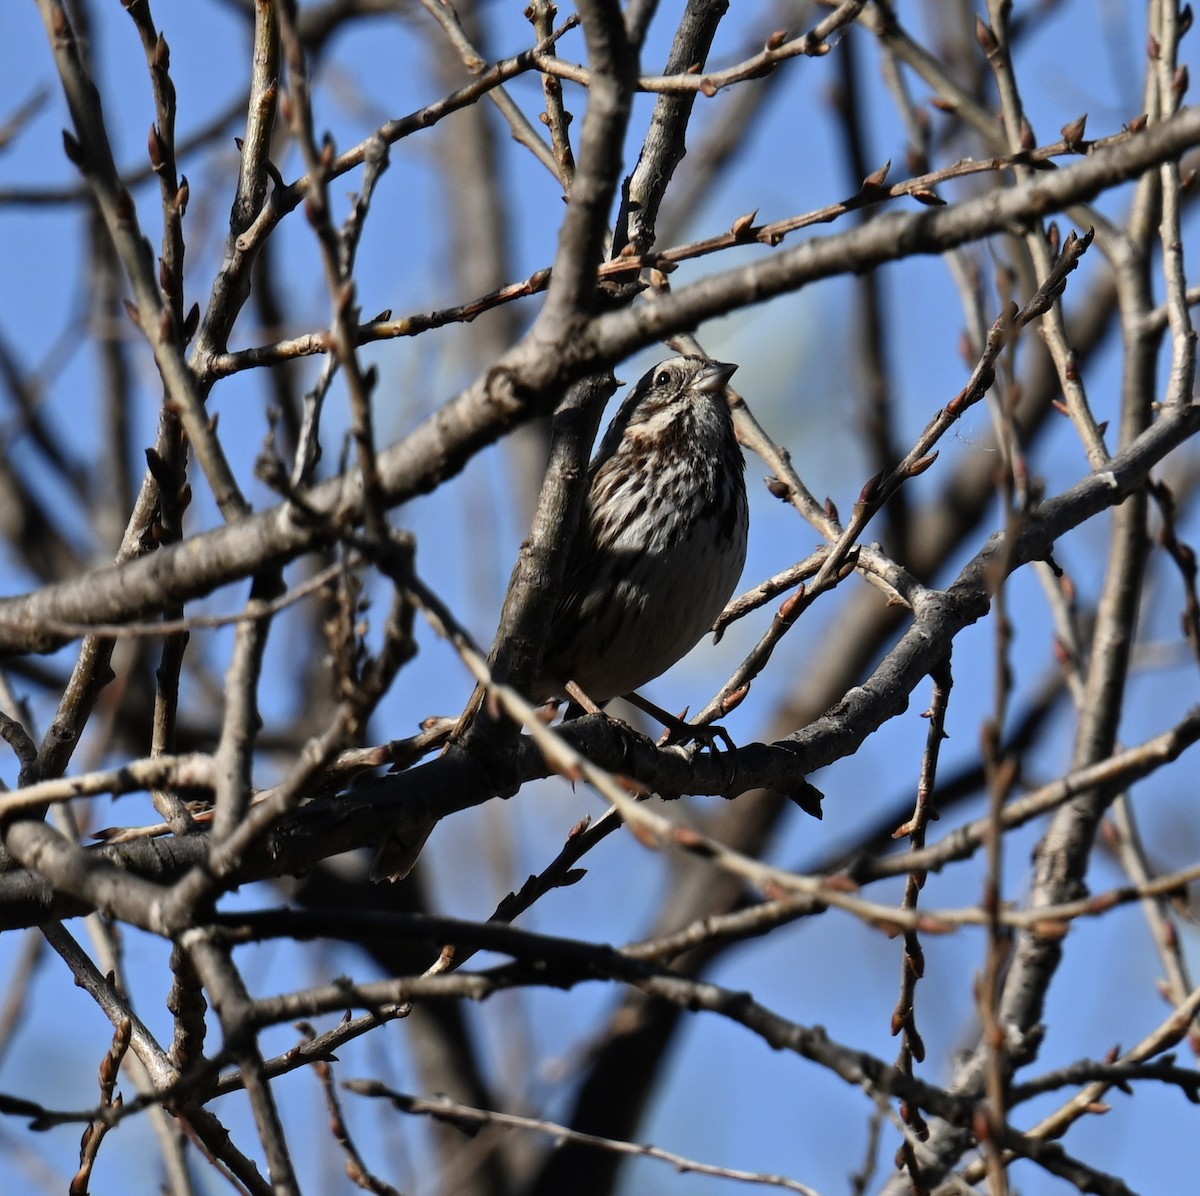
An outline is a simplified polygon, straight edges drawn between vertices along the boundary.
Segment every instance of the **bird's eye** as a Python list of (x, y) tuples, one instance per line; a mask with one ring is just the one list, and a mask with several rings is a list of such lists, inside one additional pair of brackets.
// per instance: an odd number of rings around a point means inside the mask
[(664, 369), (659, 372), (655, 378), (655, 386), (664, 387), (670, 383), (672, 379), (671, 373)]

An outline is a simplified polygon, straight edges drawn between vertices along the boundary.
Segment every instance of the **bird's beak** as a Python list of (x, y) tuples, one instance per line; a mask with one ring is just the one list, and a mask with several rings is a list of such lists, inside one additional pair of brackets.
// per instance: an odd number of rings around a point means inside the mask
[(733, 364), (712, 361), (705, 365), (692, 383), (692, 388), (705, 394), (715, 394), (723, 391), (738, 366)]

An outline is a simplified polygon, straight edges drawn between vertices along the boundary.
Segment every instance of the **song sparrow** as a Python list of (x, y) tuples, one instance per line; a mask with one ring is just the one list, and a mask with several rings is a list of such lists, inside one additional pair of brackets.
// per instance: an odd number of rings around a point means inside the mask
[[(589, 488), (579, 528), (568, 551), (561, 597), (550, 620), (545, 658), (531, 697), (538, 702), (565, 696), (565, 686), (572, 681), (596, 704), (629, 693), (663, 673), (691, 649), (710, 628), (735, 588), (746, 558), (748, 518), (743, 459), (723, 391), (737, 366), (683, 355), (655, 365), (628, 393), (589, 468)], [(400, 879), (411, 869), (431, 827), (381, 845), (371, 877)]]
[(748, 525), (744, 464), (723, 390), (737, 366), (691, 357), (677, 357), (656, 365), (629, 391), (589, 468), (589, 488), (579, 531), (569, 549), (561, 598), (551, 618), (547, 650), (533, 697), (538, 701), (564, 696), (564, 685), (572, 680), (596, 703), (633, 691), (666, 671), (704, 636), (731, 595), (745, 563)]

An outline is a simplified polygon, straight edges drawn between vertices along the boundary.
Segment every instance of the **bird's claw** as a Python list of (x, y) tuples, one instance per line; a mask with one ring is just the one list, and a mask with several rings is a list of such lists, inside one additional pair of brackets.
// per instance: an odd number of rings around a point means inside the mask
[(679, 721), (668, 726), (659, 741), (659, 746), (697, 744), (703, 751), (718, 752), (718, 741), (726, 751), (736, 752), (736, 745), (724, 727), (716, 724), (695, 724)]
[(737, 746), (725, 728), (717, 724), (694, 724), (677, 720), (672, 724), (668, 724), (665, 732), (659, 741), (659, 746), (666, 746), (695, 744), (695, 751), (706, 752), (732, 762), (732, 770), (725, 787), (732, 785), (737, 775), (738, 763)]

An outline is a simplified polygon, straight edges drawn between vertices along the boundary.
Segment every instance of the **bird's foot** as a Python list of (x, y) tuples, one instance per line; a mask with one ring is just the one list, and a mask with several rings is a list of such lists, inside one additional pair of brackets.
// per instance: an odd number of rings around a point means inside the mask
[(722, 726), (714, 724), (696, 724), (685, 721), (687, 710), (678, 716), (669, 713), (637, 694), (625, 695), (625, 699), (661, 723), (666, 730), (659, 741), (659, 746), (696, 744), (699, 750), (718, 755), (723, 751), (732, 762), (732, 773), (727, 783), (732, 784), (737, 772), (737, 747), (728, 732)]

